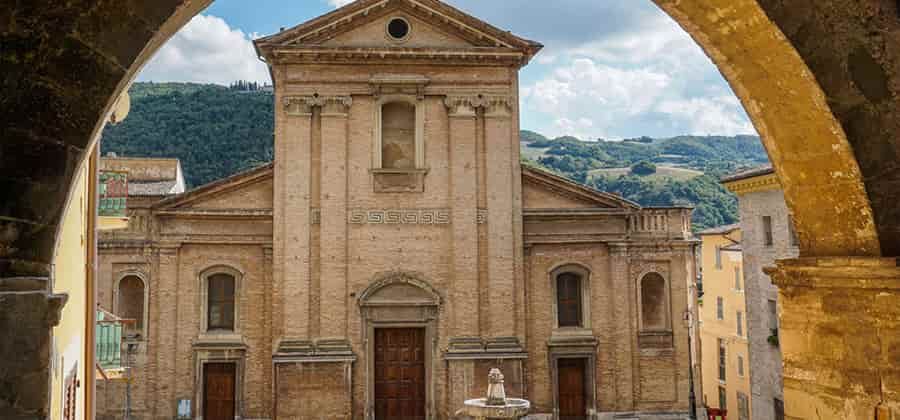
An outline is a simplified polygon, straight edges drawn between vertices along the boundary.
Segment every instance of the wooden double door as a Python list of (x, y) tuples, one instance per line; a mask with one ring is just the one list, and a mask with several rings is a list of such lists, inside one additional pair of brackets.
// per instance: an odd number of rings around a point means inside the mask
[(374, 351), (374, 398), (375, 420), (424, 420), (426, 416), (426, 377), (425, 354), (425, 328), (379, 328), (375, 330)]
[(587, 418), (586, 399), (586, 384), (587, 378), (586, 373), (586, 359), (582, 358), (562, 358), (557, 361), (558, 379), (558, 393), (559, 415), (559, 420), (584, 420)]
[(236, 394), (236, 365), (233, 363), (208, 363), (204, 365), (204, 387), (203, 394), (204, 398), (203, 415), (204, 420), (235, 420)]

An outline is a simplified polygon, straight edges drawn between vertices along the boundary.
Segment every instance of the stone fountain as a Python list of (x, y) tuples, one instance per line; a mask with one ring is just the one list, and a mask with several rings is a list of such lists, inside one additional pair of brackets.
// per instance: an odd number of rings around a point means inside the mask
[(493, 368), (489, 374), (489, 383), (486, 398), (471, 399), (464, 402), (465, 408), (456, 414), (469, 416), (477, 420), (510, 419), (519, 419), (527, 415), (530, 408), (530, 402), (524, 399), (506, 398), (504, 383), (504, 377), (499, 369)]

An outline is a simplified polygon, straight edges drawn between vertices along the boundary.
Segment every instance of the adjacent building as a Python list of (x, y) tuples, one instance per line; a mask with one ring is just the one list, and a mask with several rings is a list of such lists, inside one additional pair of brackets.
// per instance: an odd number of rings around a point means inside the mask
[[(520, 167), (518, 72), (542, 46), (503, 31), (436, 0), (360, 0), (304, 24), (256, 41), (257, 50), (271, 68), (275, 89), (275, 162), (186, 192), (132, 200), (129, 229), (100, 238), (100, 303), (122, 318), (139, 318), (129, 337), (134, 356), (131, 414), (137, 419), (185, 417), (206, 419), (450, 419), (467, 398), (485, 395), (489, 369), (502, 368), (509, 396), (531, 399), (535, 419), (686, 419), (690, 398), (691, 287), (696, 270), (689, 208), (647, 208), (537, 169)], [(120, 401), (103, 414), (112, 417), (123, 410)]]
[(738, 195), (740, 212), (741, 244), (743, 255), (749, 348), (749, 366), (751, 390), (751, 410), (753, 419), (766, 420), (773, 419), (780, 420), (784, 418), (784, 405), (781, 355), (778, 328), (778, 290), (762, 269), (774, 266), (777, 260), (796, 258), (799, 254), (799, 241), (776, 174), (770, 165), (738, 173), (723, 179), (723, 184), (731, 191)]
[(747, 420), (751, 418), (750, 356), (747, 325), (746, 289), (742, 256), (742, 234), (740, 226), (735, 224), (705, 230), (698, 233), (702, 241), (702, 273), (703, 297), (700, 314), (700, 338), (702, 345), (703, 401), (707, 407), (727, 410), (728, 419)]
[[(96, 244), (98, 231), (123, 227), (127, 222), (123, 215), (112, 211), (98, 216), (98, 208), (106, 202), (98, 188), (99, 171), (96, 147), (89, 152), (87, 162), (75, 171), (74, 182), (66, 205), (63, 210), (55, 251), (51, 290), (64, 304), (60, 314), (59, 322), (52, 330), (50, 362), (50, 407), (49, 418), (56, 420), (71, 420), (92, 419), (95, 411), (94, 384), (95, 362), (94, 307), (96, 303)], [(129, 112), (130, 100), (127, 94), (119, 98), (111, 112), (110, 123), (115, 123), (124, 119)], [(124, 212), (124, 201), (120, 201), (115, 204)]]

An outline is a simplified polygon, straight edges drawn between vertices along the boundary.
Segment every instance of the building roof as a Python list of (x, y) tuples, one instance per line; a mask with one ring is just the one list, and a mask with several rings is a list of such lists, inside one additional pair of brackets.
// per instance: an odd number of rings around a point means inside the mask
[(759, 176), (774, 174), (774, 169), (771, 164), (765, 165), (749, 169), (745, 169), (730, 175), (724, 177), (719, 180), (723, 183), (733, 182), (753, 178)]
[(695, 235), (701, 236), (706, 235), (722, 235), (730, 233), (740, 229), (740, 224), (739, 223), (735, 224), (724, 225), (712, 228), (710, 228), (699, 232)]
[(426, 58), (433, 60), (460, 56), (464, 52), (455, 48), (442, 48), (438, 47), (420, 48), (404, 46), (346, 46), (342, 47), (325, 45), (325, 41), (381, 18), (386, 14), (398, 11), (426, 22), (467, 41), (471, 46), (466, 52), (480, 51), (480, 60), (468, 60), (473, 63), (485, 60), (489, 57), (510, 57), (514, 55), (520, 65), (526, 64), (543, 46), (539, 43), (520, 37), (491, 25), (440, 0), (357, 0), (326, 14), (289, 29), (284, 29), (277, 33), (254, 41), (258, 54), (266, 58), (270, 65), (278, 56), (285, 55), (296, 57), (308, 55), (322, 61), (326, 57), (355, 55), (364, 60)]
[(109, 154), (100, 158), (100, 164), (101, 170), (108, 171), (126, 172), (128, 177), (128, 195), (136, 197), (160, 197), (183, 193), (185, 189), (184, 177), (180, 161), (176, 158), (124, 157)]
[(726, 251), (738, 252), (742, 252), (742, 246), (740, 242), (736, 242), (732, 244), (721, 248), (721, 250)]
[(128, 196), (142, 196), (146, 197), (157, 196), (164, 196), (181, 193), (177, 187), (179, 182), (172, 180), (171, 181), (153, 182), (129, 182), (128, 187)]

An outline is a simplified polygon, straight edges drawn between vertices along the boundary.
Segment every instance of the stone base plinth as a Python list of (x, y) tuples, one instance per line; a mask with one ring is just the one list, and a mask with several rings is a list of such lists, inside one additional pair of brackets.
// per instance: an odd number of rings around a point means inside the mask
[(780, 341), (784, 363), (784, 390), (786, 419), (827, 418), (853, 420), (900, 419), (900, 270), (895, 259), (850, 257), (788, 260), (767, 271), (780, 290)]

